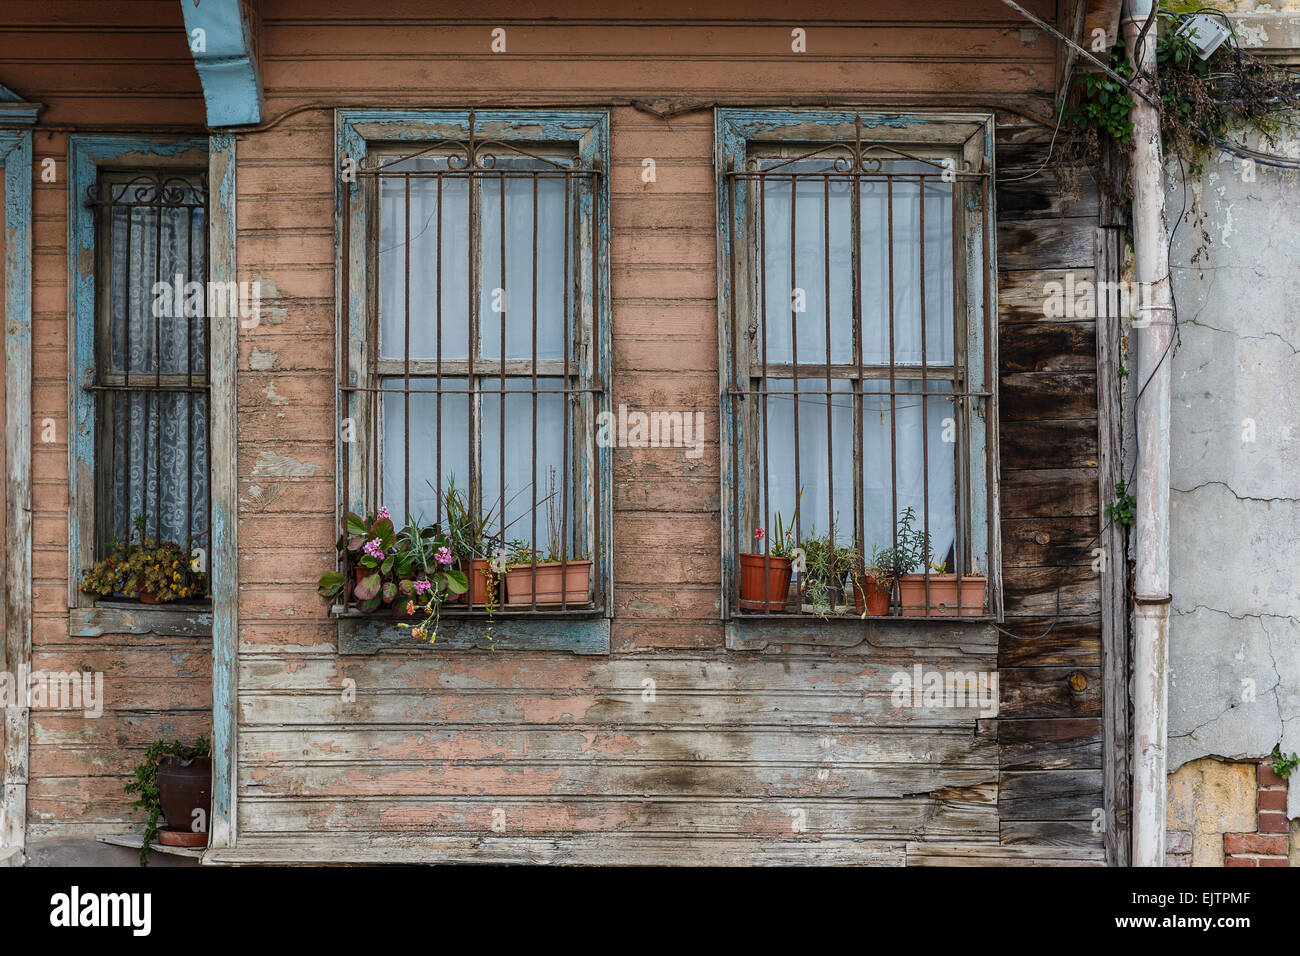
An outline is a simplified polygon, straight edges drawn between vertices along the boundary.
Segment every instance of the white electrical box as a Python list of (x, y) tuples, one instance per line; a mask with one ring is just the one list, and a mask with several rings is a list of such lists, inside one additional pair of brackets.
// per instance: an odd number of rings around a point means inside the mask
[(1198, 57), (1203, 60), (1208, 59), (1231, 34), (1222, 21), (1212, 16), (1204, 14), (1196, 14), (1185, 21), (1178, 30), (1178, 34), (1187, 37)]

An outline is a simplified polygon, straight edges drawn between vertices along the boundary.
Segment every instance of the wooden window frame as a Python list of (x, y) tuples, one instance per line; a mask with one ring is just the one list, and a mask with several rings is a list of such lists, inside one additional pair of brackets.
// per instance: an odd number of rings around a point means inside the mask
[[(571, 376), (591, 385), (593, 391), (583, 399), (582, 422), (593, 423), (597, 412), (607, 410), (611, 359), (609, 279), (609, 120), (606, 111), (472, 111), (367, 109), (336, 111), (336, 182), (338, 381), (349, 389), (363, 386), (368, 376), (404, 375), (405, 362), (378, 361), (378, 190), (367, 187), (367, 175), (347, 175), (347, 170), (370, 170), (379, 161), (418, 152), (419, 145), (469, 141), (472, 128), (477, 142), (515, 144), (528, 148), (576, 148), (578, 164), (597, 171), (592, 190), (577, 212), (582, 249), (573, 249), (581, 297), (575, 300)], [(469, 612), (442, 616), (437, 647), (564, 650), (584, 654), (607, 654), (614, 601), (612, 583), (612, 452), (596, 444), (593, 428), (588, 435), (574, 418), (573, 484), (583, 499), (597, 504), (578, 533), (589, 543), (599, 601), (595, 608), (543, 613), (498, 609), (492, 614)], [(382, 647), (415, 645), (408, 633), (383, 617), (346, 611), (337, 614), (340, 653), (371, 653)], [(378, 464), (368, 470), (362, 455), (345, 455), (342, 429), (336, 438), (339, 522), (348, 510), (364, 512), (376, 499), (382, 478)], [(341, 388), (335, 420), (351, 419), (358, 441), (380, 441), (382, 422), (376, 421), (355, 394)], [(475, 379), (502, 374), (501, 362), (481, 359), (476, 353), (472, 366)], [(441, 361), (443, 378), (469, 372), (468, 362)], [(518, 370), (531, 376), (532, 363), (524, 360)], [(538, 362), (539, 379), (550, 365)], [(424, 366), (411, 362), (412, 375)]]
[[(715, 159), (718, 205), (718, 273), (722, 523), (721, 534), (722, 582), (720, 599), (729, 647), (763, 647), (766, 633), (833, 631), (832, 642), (862, 638), (862, 629), (898, 623), (986, 623), (1003, 619), (997, 474), (997, 334), (994, 205), (991, 185), (994, 166), (994, 128), (992, 115), (940, 112), (885, 113), (862, 110), (717, 109), (715, 113)], [(809, 615), (773, 621), (736, 612), (733, 581), (737, 570), (737, 534), (754, 522), (752, 501), (759, 479), (753, 468), (754, 401), (746, 408), (733, 393), (737, 380), (749, 380), (752, 355), (732, 338), (735, 316), (753, 315), (755, 203), (737, 186), (732, 210), (729, 179), (746, 170), (750, 158), (793, 146), (796, 154), (840, 143), (850, 147), (856, 141), (890, 144), (912, 156), (953, 157), (969, 178), (954, 183), (954, 311), (954, 366), (925, 366), (931, 381), (950, 380), (982, 395), (967, 399), (958, 420), (965, 452), (957, 468), (958, 522), (964, 522), (967, 559), (988, 571), (987, 612), (977, 617), (870, 618), (863, 622), (855, 615), (834, 616), (828, 620)], [(894, 370), (896, 379), (919, 378), (919, 370), (898, 364)], [(827, 366), (799, 364), (824, 379)], [(787, 378), (793, 366), (768, 366), (768, 374), (783, 368)], [(834, 365), (831, 378), (844, 377)], [(857, 378), (857, 368), (844, 374)]]
[[(69, 534), (68, 597), (70, 636), (95, 638), (104, 634), (148, 634), (203, 637), (212, 634), (211, 600), (182, 607), (100, 599), (80, 591), (81, 574), (94, 563), (97, 537), (96, 509), (98, 492), (96, 461), (98, 443), (95, 396), (88, 388), (96, 383), (99, 284), (107, 245), (100, 241), (97, 211), (84, 201), (99, 181), (101, 170), (208, 170), (208, 139), (75, 135), (68, 141), (68, 272)], [(209, 488), (216, 485), (216, 459), (210, 459)], [(209, 384), (215, 370), (209, 365)]]

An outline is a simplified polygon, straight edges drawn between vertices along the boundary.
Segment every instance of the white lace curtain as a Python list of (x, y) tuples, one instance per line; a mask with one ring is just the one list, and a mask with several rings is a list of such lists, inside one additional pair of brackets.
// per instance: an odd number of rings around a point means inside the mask
[[(197, 315), (176, 314), (177, 308), (156, 308), (155, 283), (202, 281), (207, 225), (202, 209), (118, 205), (111, 212), (111, 281), (104, 291), (109, 301), (99, 314), (109, 323), (107, 377), (131, 388), (101, 392), (102, 423), (111, 429), (111, 443), (100, 446), (112, 479), (111, 509), (102, 526), (110, 539), (124, 540), (134, 533), (134, 521), (144, 514), (148, 536), (203, 547), (209, 525), (209, 479), (207, 397), (202, 391), (153, 391), (155, 376), (191, 376), (199, 387), (207, 382), (206, 306), (200, 306)], [(198, 193), (188, 190), (184, 202), (198, 202)]]

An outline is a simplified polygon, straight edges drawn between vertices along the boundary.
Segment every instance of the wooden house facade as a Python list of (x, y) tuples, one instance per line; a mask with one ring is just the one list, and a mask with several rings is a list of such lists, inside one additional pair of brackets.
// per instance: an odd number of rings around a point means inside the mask
[[(1071, 189), (1053, 173), (1053, 123), (1076, 66), (1064, 45), (997, 0), (713, 4), (545, 2), (55, 0), (39, 4), (0, 1), (0, 150), (5, 218), (4, 670), (103, 674), (102, 716), (30, 706), (5, 709), (3, 846), (28, 848), (139, 829), (122, 786), (149, 741), (211, 733), (215, 771), (208, 863), (369, 861), (770, 863), (1123, 862), (1127, 799), (1124, 541), (1102, 530), (1102, 493), (1116, 482), (1118, 381), (1112, 373), (1118, 321), (1043, 307), (1056, 286), (1119, 279), (1122, 220), (1088, 168)], [(592, 559), (588, 598), (554, 611), (503, 607), (495, 616), (447, 608), (435, 643), (416, 640), (388, 610), (362, 615), (316, 593), (349, 510), (406, 510), (449, 473), (456, 461), (481, 504), (524, 487), (517, 537), (530, 538), (552, 469), (569, 560)], [(906, 443), (895, 406), (910, 387), (938, 420), (921, 424), (925, 476), (956, 494), (951, 518), (919, 508), (959, 569), (987, 577), (986, 603), (969, 618), (747, 613), (738, 600), (738, 557), (776, 512), (801, 507), (802, 534), (844, 522), (846, 540), (864, 550), (893, 543), (862, 503), (877, 492), (890, 530), (900, 493), (863, 478), (873, 441)], [(138, 513), (203, 551), (212, 586), (206, 602), (153, 606), (84, 594), (81, 575)], [(117, 399), (115, 343), (135, 327), (130, 265), (232, 289), (243, 309), (204, 310), (172, 364), (158, 332), (135, 452), (135, 398)], [(910, 315), (918, 303), (892, 285), (920, 280), (921, 382), (890, 331), (886, 359), (863, 358), (869, 314)], [(1072, 38), (1116, 29), (1119, 4), (1029, 0), (1026, 8)], [(173, 197), (166, 217), (116, 219), (114, 184), (146, 174)], [(898, 696), (933, 675), (982, 675), (996, 706)], [(620, 408), (697, 426), (686, 441), (640, 444), (619, 427)], [(800, 395), (811, 377), (803, 436), (783, 441), (768, 400)], [(765, 284), (798, 255), (808, 312)], [(770, 327), (794, 370), (782, 386), (755, 341)], [(909, 247), (900, 202), (920, 184)], [(147, 222), (157, 235), (132, 239), (120, 222)], [(546, 262), (563, 276), (548, 300)], [(950, 418), (958, 448), (935, 436)], [(545, 339), (555, 300), (561, 333)]]

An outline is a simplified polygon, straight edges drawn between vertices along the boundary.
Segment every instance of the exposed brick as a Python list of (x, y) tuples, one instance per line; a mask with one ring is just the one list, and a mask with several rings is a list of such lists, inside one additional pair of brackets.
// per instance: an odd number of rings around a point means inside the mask
[(1286, 858), (1271, 857), (1266, 858), (1261, 858), (1257, 864), (1261, 867), (1288, 867), (1288, 862)]
[(1257, 861), (1248, 857), (1230, 856), (1225, 859), (1225, 867), (1258, 867)]
[(1274, 835), (1260, 833), (1256, 834), (1224, 834), (1224, 849), (1226, 854), (1252, 854), (1285, 856), (1288, 850), (1288, 838), (1285, 833)]
[(1286, 833), (1288, 828), (1285, 812), (1276, 812), (1271, 811), (1258, 813), (1258, 833)]
[(1287, 791), (1283, 789), (1272, 789), (1270, 790), (1260, 790), (1258, 794), (1258, 810), (1285, 810), (1287, 805)]
[(1271, 759), (1260, 762), (1258, 770), (1258, 784), (1260, 787), (1273, 786), (1280, 786), (1285, 787), (1288, 782), (1274, 772)]
[(1184, 854), (1166, 853), (1166, 867), (1191, 867), (1191, 858), (1190, 854)]
[(1190, 832), (1184, 831), (1168, 831), (1166, 837), (1166, 848), (1168, 853), (1175, 854), (1186, 854), (1192, 852), (1192, 836)]

